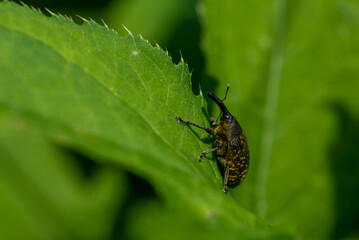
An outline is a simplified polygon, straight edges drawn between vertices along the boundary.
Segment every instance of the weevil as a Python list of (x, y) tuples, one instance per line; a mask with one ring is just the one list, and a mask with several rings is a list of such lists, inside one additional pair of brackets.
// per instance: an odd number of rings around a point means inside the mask
[[(223, 102), (226, 99), (229, 88), (229, 84), (228, 84), (224, 99), (220, 100), (214, 93), (208, 91), (208, 97), (217, 104), (221, 111), (219, 117), (211, 123), (216, 128), (207, 128), (190, 121), (186, 121), (177, 116), (178, 123), (192, 125), (204, 130), (210, 134), (217, 137), (214, 143), (214, 148), (203, 152), (198, 157), (200, 162), (207, 153), (215, 152), (218, 160), (223, 169), (224, 180), (223, 186), (223, 190), (226, 194), (228, 191), (228, 187), (233, 188), (240, 184), (244, 179), (248, 171), (250, 157), (249, 156), (249, 150), (246, 137), (240, 125), (234, 116), (227, 109)], [(218, 120), (220, 117), (220, 123), (217, 125)]]

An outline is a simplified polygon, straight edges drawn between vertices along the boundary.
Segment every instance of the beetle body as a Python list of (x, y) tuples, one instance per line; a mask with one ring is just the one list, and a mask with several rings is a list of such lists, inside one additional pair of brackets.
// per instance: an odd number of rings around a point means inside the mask
[(244, 179), (247, 173), (249, 164), (249, 151), (246, 137), (243, 132), (237, 120), (233, 118), (232, 122), (228, 123), (225, 121), (221, 121), (219, 125), (215, 130), (216, 135), (219, 138), (214, 141), (214, 145), (219, 148), (216, 152), (217, 157), (222, 166), (225, 174), (228, 165), (228, 186), (232, 188), (240, 184)]
[[(246, 137), (236, 118), (231, 115), (224, 104), (217, 96), (210, 92), (207, 95), (218, 105), (221, 110), (221, 116), (219, 125), (215, 129), (203, 127), (195, 123), (189, 121), (185, 121), (178, 117), (177, 118), (180, 123), (192, 125), (200, 128), (217, 137), (214, 143), (215, 148), (205, 151), (199, 156), (200, 162), (205, 155), (211, 152), (216, 152), (218, 160), (223, 168), (224, 176), (224, 185), (223, 190), (227, 193), (227, 186), (232, 188), (240, 184), (244, 179), (247, 173), (249, 165), (249, 150)], [(229, 88), (228, 84), (226, 96)]]

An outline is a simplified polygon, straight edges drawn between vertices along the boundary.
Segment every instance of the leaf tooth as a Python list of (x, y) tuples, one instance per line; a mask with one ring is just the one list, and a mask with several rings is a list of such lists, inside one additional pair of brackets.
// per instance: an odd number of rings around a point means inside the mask
[(59, 13), (56, 15), (59, 17), (66, 18), (63, 14)]
[(103, 24), (103, 26), (104, 26), (108, 29), (109, 29), (108, 25), (105, 23), (104, 19), (101, 18), (101, 20)]
[(36, 8), (35, 12), (36, 11), (40, 13), (43, 14), (42, 10), (40, 8)]
[(162, 49), (158, 43), (156, 42), (155, 41), (155, 45), (158, 50), (162, 50)]
[(71, 17), (71, 16), (64, 15), (62, 16), (71, 21), (73, 21)]
[(180, 63), (178, 64), (185, 64), (186, 66), (186, 63), (182, 56), (181, 54), (181, 56)]
[(80, 15), (76, 15), (77, 17), (81, 19), (84, 23), (89, 23), (89, 21), (85, 18), (81, 17)]
[(203, 92), (201, 88), (201, 84), (199, 82), (199, 97), (200, 95), (202, 99), (203, 97)]
[(52, 16), (56, 16), (56, 14), (52, 12), (52, 11), (47, 8), (44, 9)]
[(170, 54), (167, 49), (166, 47), (166, 54), (172, 61), (172, 58)]
[[(182, 55), (181, 50), (180, 53), (181, 58), (180, 62), (176, 65), (184, 65), (184, 68), (185, 66), (188, 70), (189, 68), (187, 62), (185, 61)], [(192, 72), (189, 73), (192, 74)]]
[(29, 7), (27, 4), (22, 1), (20, 1), (20, 4), (25, 7)]
[[(199, 92), (199, 96), (200, 96), (202, 100), (202, 104), (204, 100), (202, 88), (200, 82), (198, 82)], [(191, 70), (190, 75), (191, 77), (192, 72)], [(192, 81), (191, 82), (192, 84)]]
[(131, 31), (124, 25), (122, 23), (122, 27), (127, 31), (129, 35), (133, 35)]
[(31, 5), (30, 7), (33, 11), (38, 12), (38, 9)]
[(89, 19), (89, 23), (95, 24), (96, 26), (96, 24), (99, 25), (101, 25), (97, 23), (94, 19), (90, 18)]

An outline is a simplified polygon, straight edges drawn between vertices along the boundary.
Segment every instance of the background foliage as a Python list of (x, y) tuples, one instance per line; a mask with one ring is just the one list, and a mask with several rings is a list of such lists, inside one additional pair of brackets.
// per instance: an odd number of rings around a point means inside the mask
[[(283, 0), (265, 1), (164, 0), (60, 1), (26, 1), (26, 4), (41, 8), (44, 14), (10, 2), (0, 2), (0, 238), (9, 239), (216, 239), (220, 238), (325, 239), (359, 238), (359, 181), (356, 175), (359, 171), (359, 157), (356, 150), (359, 134), (359, 5), (356, 1), (326, 0), (291, 2)], [(217, 116), (219, 110), (201, 94), (211, 90), (221, 97), (228, 82), (232, 85), (226, 103), (246, 131), (251, 151), (250, 171), (244, 183), (226, 195), (221, 192), (222, 179), (212, 155), (200, 163), (195, 160), (201, 151), (211, 148), (212, 139), (201, 131), (179, 125), (173, 117), (178, 116), (209, 126), (207, 116)], [(92, 21), (80, 19), (76, 15), (102, 22), (119, 32), (120, 37), (113, 31)], [(70, 15), (76, 23), (52, 12)], [(134, 33), (127, 33), (122, 24)], [(136, 34), (140, 33), (149, 43)], [(168, 50), (170, 57), (161, 47)]]

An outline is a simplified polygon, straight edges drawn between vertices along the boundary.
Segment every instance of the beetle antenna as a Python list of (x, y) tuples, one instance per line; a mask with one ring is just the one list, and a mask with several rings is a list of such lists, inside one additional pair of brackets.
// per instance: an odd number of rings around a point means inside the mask
[(222, 102), (226, 99), (228, 91), (229, 91), (230, 85), (231, 84), (227, 84), (227, 87), (224, 99), (223, 98)]

